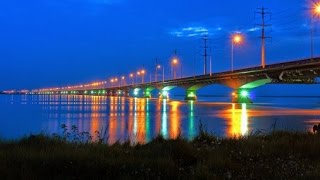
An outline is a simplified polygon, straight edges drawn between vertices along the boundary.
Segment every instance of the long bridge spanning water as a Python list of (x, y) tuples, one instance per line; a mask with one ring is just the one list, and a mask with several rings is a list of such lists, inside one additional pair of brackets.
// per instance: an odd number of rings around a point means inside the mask
[(197, 91), (201, 88), (209, 85), (218, 84), (224, 85), (233, 89), (234, 91), (232, 95), (233, 102), (251, 102), (249, 93), (251, 89), (259, 87), (268, 84), (317, 84), (316, 78), (320, 76), (320, 58), (308, 59), (267, 65), (264, 67), (261, 66), (217, 73), (167, 80), (134, 84), (126, 84), (109, 87), (93, 88), (82, 86), (78, 86), (74, 88), (58, 88), (46, 90), (35, 90), (24, 92), (20, 92), (20, 94), (32, 94), (41, 95), (39, 94), (55, 95), (59, 94), (64, 95), (70, 94), (77, 95), (89, 95), (112, 96), (133, 96), (135, 97), (142, 96), (150, 99), (153, 90), (159, 90), (159, 96), (164, 99), (169, 98), (169, 91), (177, 87), (181, 87), (185, 89), (185, 100), (197, 100)]

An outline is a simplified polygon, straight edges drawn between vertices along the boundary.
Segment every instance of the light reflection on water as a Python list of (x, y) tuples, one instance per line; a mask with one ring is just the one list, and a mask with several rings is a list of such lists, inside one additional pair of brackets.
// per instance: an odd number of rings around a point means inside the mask
[(88, 132), (93, 135), (98, 131), (102, 133), (105, 131), (109, 143), (113, 143), (129, 139), (133, 142), (146, 143), (159, 134), (163, 135), (166, 138), (175, 138), (180, 135), (188, 139), (194, 138), (198, 133), (200, 123), (204, 124), (207, 131), (223, 137), (231, 137), (247, 135), (256, 130), (261, 130), (266, 132), (270, 131), (272, 125), (276, 123), (276, 129), (299, 131), (310, 131), (313, 125), (320, 122), (320, 111), (318, 103), (304, 104), (300, 106), (290, 107), (286, 105), (282, 106), (276, 103), (268, 104), (255, 104), (251, 105), (243, 104), (219, 103), (202, 102), (149, 99), (116, 97), (90, 96), (0, 96), (0, 136), (3, 138), (17, 138), (32, 133), (44, 132), (49, 134), (56, 133), (62, 133), (61, 125), (65, 124), (69, 127), (76, 125), (80, 131)]

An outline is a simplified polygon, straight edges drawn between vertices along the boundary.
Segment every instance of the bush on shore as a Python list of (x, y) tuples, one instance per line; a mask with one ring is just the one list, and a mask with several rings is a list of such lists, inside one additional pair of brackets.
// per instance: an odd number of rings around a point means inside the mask
[(275, 132), (268, 135), (253, 135), (245, 137), (226, 139), (218, 138), (202, 131), (193, 141), (188, 141), (180, 137), (174, 140), (166, 140), (161, 136), (156, 137), (151, 143), (131, 145), (129, 141), (122, 144), (116, 143), (112, 145), (96, 142), (83, 142), (69, 141), (58, 136), (34, 135), (12, 142), (4, 141), (0, 142), (0, 179), (101, 179), (105, 178), (130, 179), (166, 179), (170, 178), (205, 179), (268, 179), (272, 178), (287, 179), (315, 179), (320, 178), (320, 135), (304, 133)]

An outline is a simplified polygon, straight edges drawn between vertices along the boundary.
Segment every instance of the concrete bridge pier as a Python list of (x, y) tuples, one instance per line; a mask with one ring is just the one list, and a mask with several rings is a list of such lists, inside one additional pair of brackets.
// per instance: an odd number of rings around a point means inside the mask
[(156, 88), (152, 87), (148, 87), (144, 89), (143, 92), (143, 97), (146, 98), (152, 98), (152, 91)]
[(139, 88), (135, 88), (131, 90), (132, 97), (137, 98), (138, 98), (140, 94), (140, 90), (142, 89)]
[(145, 91), (144, 89), (143, 96), (145, 98), (151, 98), (152, 97), (151, 92), (151, 90), (147, 89)]
[(188, 90), (186, 91), (185, 100), (188, 101), (196, 101), (197, 99), (196, 90)]
[(129, 91), (124, 91), (124, 96), (126, 97), (130, 97), (130, 95)]
[(232, 102), (235, 103), (252, 103), (252, 100), (250, 98), (250, 93), (248, 89), (237, 89), (233, 91), (232, 96)]
[(163, 99), (169, 99), (169, 91), (167, 90), (161, 90), (160, 93), (160, 97), (158, 98)]

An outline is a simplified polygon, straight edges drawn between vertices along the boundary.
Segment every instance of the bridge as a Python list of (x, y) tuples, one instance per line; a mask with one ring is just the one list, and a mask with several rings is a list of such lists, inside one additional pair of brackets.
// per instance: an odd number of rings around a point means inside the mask
[(92, 88), (84, 86), (80, 86), (64, 88), (59, 88), (39, 90), (34, 90), (24, 93), (27, 94), (32, 94), (41, 95), (39, 94), (56, 95), (58, 94), (65, 95), (71, 94), (76, 95), (89, 95), (112, 96), (132, 96), (136, 97), (141, 95), (146, 98), (151, 98), (152, 91), (159, 90), (159, 97), (165, 99), (169, 98), (169, 91), (177, 87), (185, 88), (185, 100), (197, 100), (197, 91), (203, 87), (215, 84), (224, 85), (233, 89), (232, 97), (232, 101), (238, 103), (251, 103), (250, 94), (250, 90), (267, 84), (316, 84), (316, 78), (320, 76), (320, 57), (317, 58), (305, 59), (294, 61), (261, 66), (217, 73), (181, 78), (151, 82), (132, 84), (119, 83), (117, 86)]

